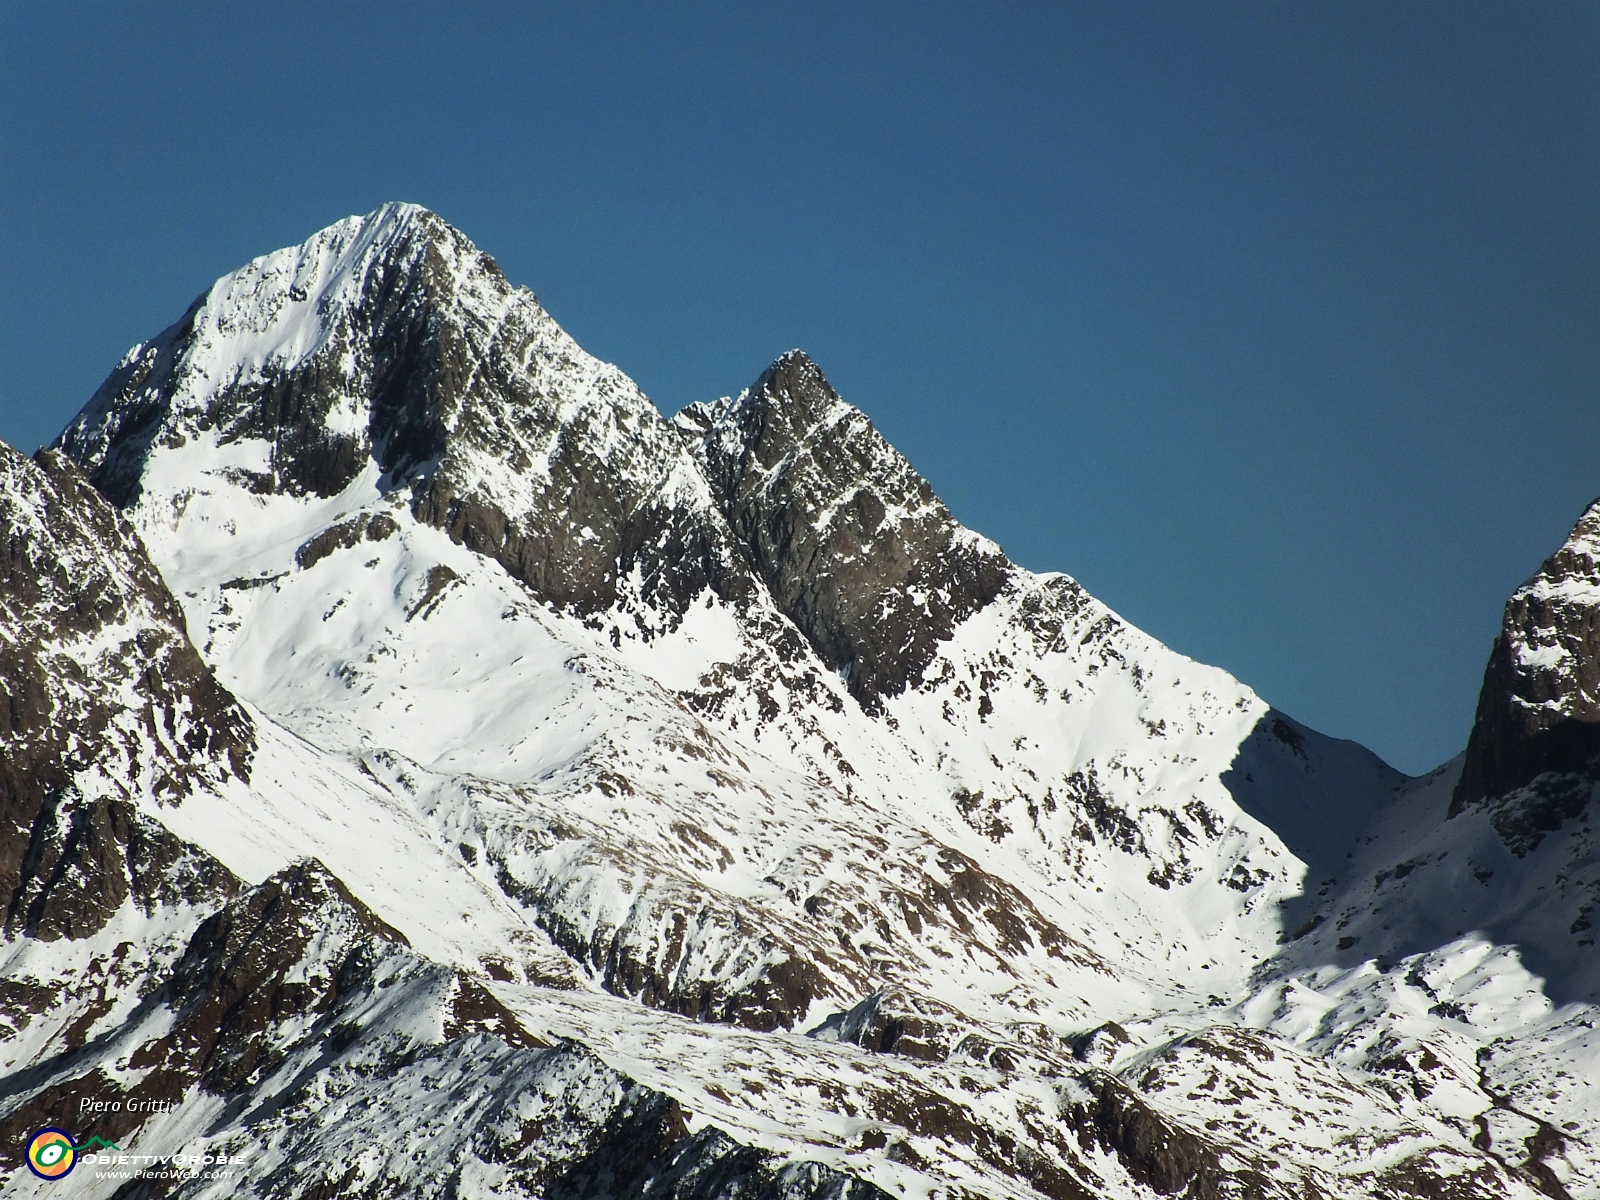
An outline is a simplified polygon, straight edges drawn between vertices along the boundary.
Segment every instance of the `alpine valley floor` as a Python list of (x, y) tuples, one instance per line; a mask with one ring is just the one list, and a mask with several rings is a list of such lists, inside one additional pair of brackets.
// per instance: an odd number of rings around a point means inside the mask
[[(1600, 1197), (1600, 854), (1600, 504), (1507, 607), (1464, 755), (1415, 780), (1272, 709), (1242, 683), (1142, 635), (1064, 575), (1033, 575), (965, 527), (803, 353), (785, 353), (740, 394), (664, 419), (622, 371), (592, 359), (465, 237), (427, 210), (393, 203), (225, 275), (169, 329), (132, 349), (53, 446), (30, 458), (0, 446), (0, 1148), (8, 1197), (662, 1197), (683, 1200), (1395, 1198)], [(24, 1162), (30, 1134), (44, 1126), (166, 1161), (146, 1172), (82, 1155), (65, 1181), (38, 1178)], [(221, 1179), (184, 1164), (210, 1156), (237, 1161)]]

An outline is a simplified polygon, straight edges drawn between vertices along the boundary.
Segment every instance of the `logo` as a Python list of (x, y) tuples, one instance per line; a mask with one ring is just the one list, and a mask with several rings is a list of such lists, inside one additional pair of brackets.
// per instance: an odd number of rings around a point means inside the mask
[(71, 1172), (77, 1163), (80, 1153), (87, 1150), (105, 1149), (120, 1152), (120, 1147), (97, 1136), (82, 1144), (75, 1144), (63, 1130), (51, 1127), (38, 1130), (30, 1140), (26, 1155), (29, 1168), (39, 1177), (52, 1180), (63, 1178)]
[(63, 1178), (71, 1172), (76, 1163), (77, 1149), (70, 1136), (60, 1129), (44, 1128), (35, 1133), (29, 1143), (27, 1151), (27, 1162), (34, 1175), (51, 1180)]
[(95, 1179), (198, 1180), (224, 1180), (233, 1178), (232, 1167), (244, 1164), (246, 1156), (209, 1153), (169, 1154), (130, 1154), (114, 1143), (98, 1135), (78, 1144), (63, 1129), (47, 1127), (36, 1131), (28, 1142), (26, 1157), (29, 1169), (38, 1177), (48, 1180), (58, 1180), (68, 1176), (78, 1164), (115, 1170), (95, 1170)]

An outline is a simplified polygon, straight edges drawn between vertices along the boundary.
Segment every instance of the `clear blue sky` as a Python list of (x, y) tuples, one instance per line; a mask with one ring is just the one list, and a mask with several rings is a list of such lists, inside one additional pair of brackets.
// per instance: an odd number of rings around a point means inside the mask
[(1030, 568), (1067, 570), (1128, 618), (1187, 654), (1226, 667), (1291, 714), (1419, 772), (1462, 748), (1503, 599), (1561, 539), (1600, 479), (1600, 7), (1584, 4), (637, 5), (49, 4), (0, 9), (0, 437), (27, 450), (53, 437), (129, 345), (164, 328), (221, 272), (390, 198), (422, 202), (453, 222), (533, 290), (585, 347), (630, 372), (665, 411), (741, 388), (783, 349), (801, 345), (931, 480), (958, 515)]

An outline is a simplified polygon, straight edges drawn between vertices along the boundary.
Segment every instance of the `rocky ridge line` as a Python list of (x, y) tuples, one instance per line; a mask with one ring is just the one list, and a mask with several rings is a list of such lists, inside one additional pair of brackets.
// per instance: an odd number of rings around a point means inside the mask
[(188, 642), (181, 610), (127, 522), (92, 488), (67, 458), (44, 450), (32, 461), (0, 444), (0, 746), (0, 907), (7, 933), (46, 938), (86, 936), (103, 926), (130, 896), (145, 908), (180, 893), (196, 902), (228, 893), (232, 879), (137, 810), (140, 793), (174, 805), (198, 787), (214, 787), (229, 779), (247, 781), (254, 742), (252, 722)]
[(111, 499), (125, 509), (139, 501), (153, 451), (205, 436), (232, 458), (215, 473), (260, 495), (330, 498), (347, 489), (371, 462), (381, 491), (406, 495), (414, 516), (500, 564), (547, 602), (588, 614), (613, 607), (633, 576), (642, 595), (674, 616), (707, 586), (732, 599), (751, 583), (719, 520), (706, 521), (704, 483), (655, 409), (625, 374), (586, 355), (551, 319), (531, 292), (508, 284), (495, 262), (435, 215), (412, 205), (390, 205), (367, 217), (341, 221), (304, 244), (265, 256), (219, 281), (179, 322), (151, 342), (134, 347), (57, 442)]
[(688, 406), (674, 421), (691, 438), (730, 526), (781, 610), (804, 632), (823, 661), (846, 676), (851, 692), (868, 711), (877, 711), (881, 697), (901, 694), (932, 663), (936, 643), (949, 640), (956, 626), (996, 598), (1013, 570), (997, 546), (964, 530), (905, 459), (884, 441), (863, 413), (842, 401), (811, 358), (797, 350), (784, 354), (736, 399)]

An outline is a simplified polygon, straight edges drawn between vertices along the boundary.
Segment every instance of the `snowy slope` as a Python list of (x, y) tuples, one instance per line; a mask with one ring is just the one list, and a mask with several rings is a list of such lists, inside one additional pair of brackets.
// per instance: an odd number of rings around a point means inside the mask
[[(396, 208), (261, 261), (218, 285), (192, 316), (146, 442), (103, 438), (123, 408), (150, 409), (146, 394), (107, 406), (116, 376), (65, 438), (102, 480), (143, 455), (133, 519), (185, 603), (202, 650), (237, 692), (323, 749), (385, 748), (443, 775), (469, 774), (522, 789), (523, 811), (436, 794), (425, 802), (435, 819), (486, 842), (485, 867), (507, 870), (555, 937), (586, 942), (669, 919), (681, 896), (640, 914), (630, 876), (718, 892), (718, 906), (763, 903), (791, 941), (826, 914), (825, 944), (850, 941), (837, 980), (787, 980), (772, 1021), (791, 1026), (821, 993), (843, 1003), (871, 990), (872, 959), (900, 963), (934, 932), (891, 896), (993, 877), (1030, 896), (1049, 939), (1077, 936), (1120, 965), (1134, 1008), (1204, 965), (1239, 984), (1276, 943), (1276, 900), (1298, 888), (1297, 867), (1218, 782), (1265, 707), (1238, 683), (1143, 639), (1065, 578), (1034, 579), (954, 521), (907, 465), (800, 355), (787, 394), (762, 385), (717, 411), (699, 445), (674, 434), (630, 384), (565, 341), (529, 294), (511, 292), (472, 249), (428, 214)], [(763, 427), (755, 451), (783, 464), (781, 508), (821, 534), (825, 563), (851, 559), (849, 544), (871, 549), (863, 576), (915, 601), (945, 638), (927, 640), (899, 695), (862, 692), (860, 662), (886, 622), (877, 611), (792, 620), (760, 554), (743, 556), (731, 527), (765, 519), (748, 481), (737, 513), (708, 447), (738, 445), (756, 399), (796, 412), (777, 435)], [(717, 548), (717, 578), (667, 584), (677, 560), (652, 574), (637, 552), (608, 564), (617, 601), (596, 611), (589, 560), (527, 572), (515, 583), (454, 523), (432, 532), (440, 477), (519, 537), (550, 542), (553, 521), (613, 553), (614, 531), (647, 523), (667, 480), (677, 544)], [(517, 354), (494, 360), (507, 379), (389, 410), (374, 396), (387, 365), (351, 339), (352, 278), (447, 298), (410, 319), (442, 344), (513, 342)], [(443, 452), (410, 475), (372, 460), (331, 495), (305, 495), (281, 447), (355, 439), (391, 457), (379, 419), (407, 428), (427, 418), (447, 425)], [(261, 379), (325, 379), (327, 362), (341, 363), (342, 410), (366, 402), (369, 424), (264, 425)], [(556, 814), (598, 808), (590, 860), (549, 863)], [(1107, 1005), (1107, 972), (1093, 969), (1073, 995), (1045, 972), (1052, 1007), (1073, 1021)], [(896, 982), (961, 990), (965, 1004), (987, 1004), (989, 962), (980, 956), (966, 981), (939, 970)], [(555, 460), (608, 476), (609, 504), (592, 509), (550, 471)], [(859, 851), (889, 836), (895, 864), (931, 858), (935, 869), (859, 886), (882, 872)], [(648, 804), (605, 798), (604, 769), (653, 794)], [(895, 539), (847, 526), (861, 510), (903, 527)], [(773, 952), (750, 949), (720, 969), (747, 975)], [(1240, 926), (1236, 945), (1200, 947), (1217, 922)], [(678, 975), (681, 961), (623, 966), (623, 975)], [(842, 953), (809, 943), (806, 976)], [(510, 451), (474, 439), (484, 427), (510, 431)], [(967, 556), (977, 586), (938, 575)], [(834, 828), (786, 845), (824, 810)], [(880, 653), (883, 683), (908, 666)], [(665, 982), (638, 977), (636, 989), (672, 994)], [(682, 778), (655, 780), (666, 760), (678, 762)], [(514, 441), (522, 429), (548, 431), (540, 443)], [(1022, 940), (996, 929), (989, 949)], [(609, 833), (624, 812), (632, 839)], [(820, 869), (817, 849), (845, 859)], [(541, 792), (543, 823), (525, 808)]]
[[(162, 336), (131, 351), (59, 442), (124, 514), (182, 607), (188, 634), (252, 731), (250, 771), (211, 777), (176, 804), (137, 781), (127, 791), (142, 813), (257, 888), (310, 860), (438, 977), (466, 980), (539, 1039), (567, 1038), (679, 1107), (702, 1158), (725, 1140), (806, 1168), (817, 1187), (855, 1187), (835, 1170), (906, 1195), (1600, 1195), (1586, 1092), (1540, 1101), (1556, 1077), (1596, 1080), (1587, 970), (1557, 975), (1539, 898), (1585, 851), (1565, 834), (1519, 857), (1487, 816), (1451, 810), (1452, 774), (1408, 781), (1361, 748), (1307, 731), (1222, 671), (1186, 660), (1129, 626), (1064, 575), (1031, 575), (956, 521), (914, 470), (798, 351), (785, 355), (741, 394), (664, 420), (624, 374), (589, 357), (463, 236), (423, 209), (393, 204), (225, 276)], [(210, 1135), (259, 1148), (335, 1144), (317, 1101), (208, 1117)], [(432, 1165), (441, 1194), (557, 1194), (549, 1177), (464, 1175)], [(13, 1113), (47, 1110), (42, 1047), (23, 1040), (11, 1055)], [(421, 1186), (374, 1162), (322, 1194), (390, 1194)], [(295, 1095), (350, 1094), (345, 1065), (308, 1058)], [(422, 1093), (396, 1081), (360, 1095), (398, 1097), (420, 1130), (434, 1120)], [(149, 1018), (117, 1010), (92, 1027), (143, 1045)], [(18, 938), (10, 976), (43, 978)], [(290, 1196), (300, 1187), (273, 1165), (257, 1181)], [(663, 1142), (643, 1179), (667, 1188)], [(276, 1095), (265, 1075), (218, 1086)]]

